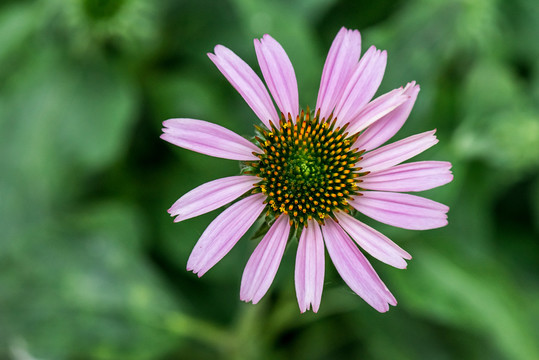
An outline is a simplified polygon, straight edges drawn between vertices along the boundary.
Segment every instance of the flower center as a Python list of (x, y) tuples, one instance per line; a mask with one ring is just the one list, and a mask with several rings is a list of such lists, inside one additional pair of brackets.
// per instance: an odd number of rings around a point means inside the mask
[(356, 184), (359, 173), (356, 164), (362, 153), (357, 149), (350, 149), (359, 134), (348, 135), (345, 127), (336, 127), (332, 118), (320, 120), (318, 114), (312, 116), (303, 112), (294, 121), (281, 117), (278, 127), (271, 123), (271, 129), (257, 127), (258, 133), (256, 140), (263, 153), (257, 154), (261, 161), (245, 163), (251, 169), (246, 173), (252, 173), (262, 179), (255, 186), (254, 192), (262, 192), (267, 196), (268, 214), (277, 217), (283, 213), (289, 215), (291, 225), (299, 226), (306, 223), (307, 219), (314, 219), (322, 224), (327, 216), (333, 217), (333, 212), (339, 210), (349, 210), (348, 198), (358, 194), (359, 190)]

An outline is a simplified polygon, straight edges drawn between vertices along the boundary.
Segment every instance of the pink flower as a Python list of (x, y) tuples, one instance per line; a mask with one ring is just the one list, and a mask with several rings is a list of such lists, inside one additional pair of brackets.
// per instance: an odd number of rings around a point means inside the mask
[(372, 100), (381, 82), (385, 70), (387, 54), (371, 46), (360, 59), (361, 38), (359, 31), (342, 28), (333, 42), (324, 66), (315, 112), (299, 110), (296, 78), (291, 62), (280, 44), (269, 35), (254, 41), (257, 58), (265, 81), (281, 115), (276, 110), (265, 86), (252, 69), (228, 48), (218, 45), (209, 57), (250, 106), (263, 124), (256, 126), (256, 137), (250, 141), (218, 125), (195, 119), (170, 119), (164, 122), (163, 139), (178, 146), (211, 156), (242, 161), (242, 175), (218, 179), (197, 187), (180, 198), (168, 211), (180, 221), (209, 212), (241, 198), (221, 213), (205, 230), (189, 257), (187, 269), (201, 276), (222, 259), (261, 216), (270, 227), (248, 261), (242, 277), (240, 296), (243, 301), (257, 303), (268, 290), (276, 274), (288, 241), (297, 233), (299, 241), (296, 257), (295, 284), (300, 311), (319, 310), (324, 280), (325, 248), (340, 275), (352, 290), (378, 311), (384, 312), (397, 302), (358, 247), (379, 260), (397, 268), (405, 268), (410, 255), (381, 233), (352, 216), (358, 212), (384, 223), (406, 229), (425, 230), (447, 225), (447, 206), (425, 198), (403, 193), (421, 191), (444, 185), (452, 180), (451, 163), (437, 161), (403, 162), (438, 143), (432, 130), (383, 146), (404, 124), (413, 106), (420, 88), (413, 82)]

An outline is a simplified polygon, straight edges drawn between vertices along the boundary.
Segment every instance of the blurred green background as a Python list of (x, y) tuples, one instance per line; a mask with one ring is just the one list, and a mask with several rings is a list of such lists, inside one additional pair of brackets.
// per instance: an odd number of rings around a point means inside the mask
[[(284, 0), (160, 1), (130, 0), (59, 0), (39, 1), (3, 0), (0, 9), (0, 359), (8, 359), (432, 359), (539, 359), (539, 7), (536, 0), (427, 0), (397, 1)], [(257, 242), (244, 239), (201, 280), (184, 268), (196, 240), (219, 211), (175, 225), (165, 210), (185, 192), (207, 181), (239, 173), (238, 162), (212, 158), (180, 149), (159, 139), (162, 120), (173, 117), (191, 117), (211, 121), (250, 137), (256, 117), (205, 55), (217, 44), (226, 44), (259, 72), (251, 39), (269, 33), (283, 45), (296, 68), (302, 107), (315, 105), (322, 65), (333, 38), (341, 26), (361, 30), (364, 50), (371, 44), (388, 51), (389, 61), (380, 94), (416, 79), (422, 89), (410, 118), (396, 139), (437, 127), (440, 143), (417, 158), (452, 161), (455, 181), (423, 195), (451, 206), (448, 227), (423, 232), (403, 230), (370, 222), (413, 255), (407, 270), (397, 270), (373, 260), (373, 265), (400, 302), (386, 314), (377, 313), (347, 288), (328, 259), (320, 313), (299, 314), (293, 283), (296, 244), (290, 244), (271, 290), (257, 306), (238, 301), (242, 270)]]

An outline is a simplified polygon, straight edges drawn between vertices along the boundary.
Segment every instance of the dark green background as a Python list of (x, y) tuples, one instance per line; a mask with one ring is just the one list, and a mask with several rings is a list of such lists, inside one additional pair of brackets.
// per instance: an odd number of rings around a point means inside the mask
[[(539, 69), (539, 7), (536, 0), (466, 0), (358, 1), (318, 0), (284, 1), (244, 0), (208, 1), (82, 0), (18, 1), (3, 1), (0, 10), (0, 359), (351, 359), (539, 359)], [(361, 30), (364, 50), (372, 44), (387, 50), (390, 58), (380, 94), (416, 79), (422, 89), (410, 118), (396, 138), (437, 128), (440, 143), (417, 158), (452, 161), (455, 180), (447, 186), (426, 192), (426, 196), (451, 206), (447, 228), (420, 232), (394, 228), (369, 221), (413, 255), (407, 270), (398, 270), (374, 260), (373, 265), (400, 302), (386, 314), (377, 313), (347, 288), (328, 259), (320, 313), (300, 315), (292, 282), (296, 244), (290, 244), (270, 292), (255, 306), (238, 301), (242, 270), (256, 243), (245, 238), (213, 269), (201, 279), (185, 270), (186, 261), (198, 237), (219, 211), (175, 225), (165, 210), (191, 188), (214, 179), (239, 173), (238, 162), (207, 157), (180, 149), (159, 139), (162, 120), (173, 117), (191, 117), (211, 121), (250, 137), (257, 118), (205, 55), (218, 43), (230, 47), (258, 71), (252, 39), (269, 32), (287, 51), (297, 71), (301, 107), (314, 106), (324, 59), (332, 40), (341, 26)]]

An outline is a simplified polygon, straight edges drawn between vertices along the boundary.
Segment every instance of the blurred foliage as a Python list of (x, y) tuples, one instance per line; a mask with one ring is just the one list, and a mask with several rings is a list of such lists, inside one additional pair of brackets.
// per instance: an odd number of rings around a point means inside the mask
[[(539, 99), (539, 8), (535, 0), (498, 1), (492, 0), (427, 0), (364, 2), (349, 0), (239, 0), (213, 1), (73, 0), (9, 1), (0, 4), (0, 359), (280, 359), (327, 359), (350, 358), (393, 359), (539, 359)], [(159, 139), (162, 120), (172, 117), (194, 117), (214, 122), (243, 134), (252, 134), (253, 113), (206, 57), (217, 43), (228, 46), (257, 69), (252, 39), (269, 33), (282, 43), (296, 67), (302, 106), (314, 105), (324, 58), (334, 36), (341, 26), (360, 29), (364, 44), (389, 50), (388, 68), (380, 93), (416, 79), (423, 87), (411, 117), (397, 138), (437, 127), (440, 143), (419, 158), (452, 161), (456, 180), (444, 187), (430, 191), (425, 195), (451, 206), (449, 227), (422, 233), (374, 225), (414, 255), (405, 272), (372, 262), (400, 302), (398, 307), (380, 315), (347, 289), (328, 260), (321, 312), (300, 315), (295, 299), (293, 277), (295, 244), (290, 245), (271, 290), (256, 307), (238, 300), (241, 272), (256, 242), (244, 240), (201, 280), (184, 270), (187, 258), (198, 237), (219, 211), (175, 225), (165, 211), (181, 195), (201, 183), (238, 172), (238, 163), (211, 158), (173, 147)]]

